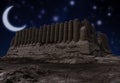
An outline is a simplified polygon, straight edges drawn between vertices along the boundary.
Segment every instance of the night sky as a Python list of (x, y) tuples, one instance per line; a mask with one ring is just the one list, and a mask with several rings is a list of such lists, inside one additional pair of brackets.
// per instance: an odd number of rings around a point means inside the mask
[(89, 20), (95, 27), (97, 31), (102, 31), (100, 32), (106, 33), (109, 38), (110, 47), (111, 47), (113, 53), (117, 55), (120, 55), (120, 7), (119, 0), (0, 0), (0, 56), (1, 56), (5, 55), (10, 45), (11, 40), (12, 38), (15, 34), (15, 32), (10, 32), (12, 31), (7, 30), (3, 24), (2, 19), (2, 15), (5, 9), (10, 6), (14, 6), (11, 10), (9, 14), (9, 21), (15, 26), (21, 26), (25, 24), (27, 25), (27, 28), (34, 26), (38, 28), (44, 24), (49, 24), (59, 22), (57, 23), (62, 22), (75, 19), (75, 18), (79, 18), (80, 22), (81, 21), (85, 18)]

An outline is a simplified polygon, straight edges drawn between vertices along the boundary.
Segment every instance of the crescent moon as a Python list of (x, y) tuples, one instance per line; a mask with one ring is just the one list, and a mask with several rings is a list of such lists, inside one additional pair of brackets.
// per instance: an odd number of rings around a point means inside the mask
[(12, 6), (8, 7), (4, 12), (2, 18), (4, 26), (9, 30), (13, 32), (16, 32), (24, 29), (25, 27), (26, 29), (26, 25), (25, 25), (21, 27), (16, 27), (11, 24), (10, 23), (8, 19), (8, 17), (9, 11), (14, 7)]

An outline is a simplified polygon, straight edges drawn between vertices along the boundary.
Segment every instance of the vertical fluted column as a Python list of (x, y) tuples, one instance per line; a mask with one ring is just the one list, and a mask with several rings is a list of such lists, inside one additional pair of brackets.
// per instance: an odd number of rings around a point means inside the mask
[(43, 27), (41, 26), (38, 32), (38, 43), (42, 43), (43, 31)]
[(32, 28), (31, 39), (31, 44), (35, 43), (34, 42), (35, 36), (35, 28)]
[(15, 37), (13, 37), (11, 41), (11, 42), (10, 46), (14, 46), (15, 41)]
[(24, 37), (25, 35), (24, 41), (24, 45), (28, 44), (27, 43), (28, 33), (28, 29), (25, 29), (25, 33)]
[(90, 42), (95, 42), (93, 43), (97, 44), (96, 34), (96, 30), (95, 29), (87, 19), (84, 19), (82, 23), (82, 25), (86, 27), (87, 31), (87, 38), (88, 36), (87, 40)]
[(32, 28), (28, 29), (28, 37), (27, 44), (30, 44), (31, 42), (31, 38)]
[(27, 36), (26, 33), (26, 28), (24, 31), (24, 36), (23, 45), (25, 45), (26, 37)]
[(108, 38), (106, 34), (105, 33), (103, 37), (103, 41), (104, 49), (105, 49), (109, 51), (111, 51), (109, 44)]
[(50, 38), (50, 42), (53, 43), (54, 42), (54, 38), (55, 34), (54, 36), (55, 32), (55, 25), (53, 24), (51, 25)]
[(31, 44), (32, 40), (31, 41), (32, 35), (32, 26), (30, 29), (30, 34), (29, 32), (30, 35), (29, 40), (29, 44)]
[(61, 41), (65, 43), (68, 39), (68, 23), (69, 22), (65, 21), (64, 26), (64, 30), (63, 37), (63, 41)]
[(80, 33), (80, 29), (79, 31), (80, 27), (80, 23), (78, 19), (75, 19), (73, 22), (73, 41), (77, 42), (79, 39), (80, 34), (79, 36)]
[(33, 44), (35, 44), (36, 40), (35, 42), (36, 37), (35, 39), (36, 35), (35, 37), (36, 32), (36, 28), (34, 28), (33, 33)]
[(27, 29), (27, 34), (26, 45), (30, 44), (29, 43), (29, 33), (30, 29)]
[(60, 25), (59, 30), (59, 38), (58, 43), (62, 42), (63, 38), (63, 33), (64, 29), (63, 31), (64, 27), (64, 25), (65, 24), (61, 23), (60, 23), (59, 27)]
[(96, 44), (98, 44), (97, 40), (95, 26), (94, 28), (91, 24), (91, 33), (90, 34), (91, 38), (90, 36), (91, 40), (90, 38), (91, 42), (92, 42)]
[(20, 38), (21, 34), (20, 33), (21, 31), (16, 32), (18, 33), (17, 42), (17, 46), (21, 45), (20, 44)]
[(80, 40), (82, 40), (83, 41), (88, 39), (87, 34), (87, 30), (85, 26), (83, 26), (82, 28), (81, 26), (80, 33)]
[(23, 36), (24, 34), (24, 36), (22, 44), (25, 45), (26, 43), (26, 38), (27, 40), (26, 36), (27, 36), (26, 30), (27, 31), (25, 28), (24, 32)]
[(51, 28), (49, 24), (47, 27), (46, 41), (46, 43), (50, 43), (50, 32)]
[(46, 38), (47, 28), (45, 24), (43, 27), (43, 32), (42, 39), (42, 43), (45, 43), (46, 42)]
[(22, 35), (23, 31), (22, 30), (18, 32), (19, 38), (18, 37), (19, 42), (19, 46), (22, 45)]
[(54, 43), (58, 43), (57, 42), (59, 38), (58, 39), (59, 35), (59, 24), (57, 22), (55, 25), (55, 34), (54, 39)]
[(36, 27), (35, 29), (35, 37), (34, 42), (35, 44), (38, 43), (38, 31), (39, 31)]
[(21, 43), (22, 35), (22, 31), (19, 31), (18, 34), (19, 36), (18, 41), (20, 42), (18, 42), (20, 47)]
[(14, 44), (14, 47), (17, 47), (18, 43), (17, 44), (18, 39), (18, 35), (19, 37), (18, 32), (16, 32)]
[(22, 46), (24, 44), (25, 36), (25, 30), (22, 30), (21, 33), (22, 33), (21, 44)]
[(98, 41), (101, 51), (103, 51), (107, 53), (111, 53), (111, 48), (110, 50), (108, 39), (107, 35), (104, 34), (99, 32), (98, 35)]
[(30, 42), (30, 44), (33, 44), (33, 40), (34, 34), (33, 32), (34, 28), (32, 26), (31, 31)]
[(68, 42), (71, 42), (73, 38), (73, 23), (71, 19), (68, 24)]
[(23, 41), (23, 45), (25, 45), (26, 37), (26, 30), (22, 31), (25, 32), (23, 34), (24, 36)]

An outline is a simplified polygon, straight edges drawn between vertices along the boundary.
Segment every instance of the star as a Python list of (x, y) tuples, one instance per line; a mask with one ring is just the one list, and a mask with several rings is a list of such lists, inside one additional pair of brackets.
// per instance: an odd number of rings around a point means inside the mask
[(57, 8), (55, 8), (55, 11), (58, 12), (60, 10)]
[(95, 25), (96, 24), (92, 23), (92, 26), (95, 27)]
[(109, 6), (107, 9), (110, 11), (114, 10), (113, 9), (113, 8)]
[(63, 9), (65, 13), (68, 9), (66, 8), (68, 7), (65, 7)]
[(31, 19), (30, 23), (33, 27), (34, 25), (34, 23)]
[(34, 9), (34, 6), (29, 7), (32, 9)]
[(74, 6), (75, 5), (75, 1), (73, 0), (71, 0), (70, 3), (71, 6)]
[(102, 21), (101, 20), (97, 20), (97, 25), (100, 25), (98, 26), (102, 25)]
[(54, 16), (53, 19), (53, 21), (57, 22), (59, 19), (59, 17), (58, 16)]
[(120, 45), (120, 41), (119, 39), (119, 43)]
[(97, 8), (97, 6), (95, 5), (91, 8), (94, 10), (98, 9)]
[(91, 17), (95, 18), (96, 16), (97, 15), (92, 13), (91, 16)]
[(18, 20), (18, 16), (15, 16), (14, 19), (17, 20)]
[(104, 2), (104, 0), (101, 0), (101, 2)]
[(38, 15), (38, 18), (41, 19), (42, 17), (42, 15)]
[(114, 44), (114, 41), (112, 39), (111, 44)]
[(111, 16), (111, 13), (109, 12), (108, 11), (107, 16)]
[(23, 0), (22, 2), (23, 6), (26, 2)]
[(45, 10), (43, 8), (41, 11), (42, 14), (45, 14)]
[(115, 32), (112, 32), (112, 36), (115, 36)]

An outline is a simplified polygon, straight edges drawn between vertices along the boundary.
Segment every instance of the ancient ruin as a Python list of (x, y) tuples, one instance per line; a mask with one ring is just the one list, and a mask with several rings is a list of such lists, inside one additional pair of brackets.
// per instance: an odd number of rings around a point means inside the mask
[(108, 39), (106, 35), (102, 33), (96, 33), (94, 26), (92, 26), (90, 22), (85, 19), (85, 20), (81, 22), (77, 19), (74, 20), (66, 21), (63, 23), (59, 23), (48, 25), (41, 26), (39, 29), (35, 28), (31, 28), (27, 29), (17, 32), (15, 36), (12, 40), (11, 42), (11, 46), (8, 51), (6, 57), (29, 57), (43, 59), (43, 58), (52, 59), (65, 59), (74, 58), (78, 58), (82, 56), (106, 56), (111, 54), (111, 50), (109, 46)]

